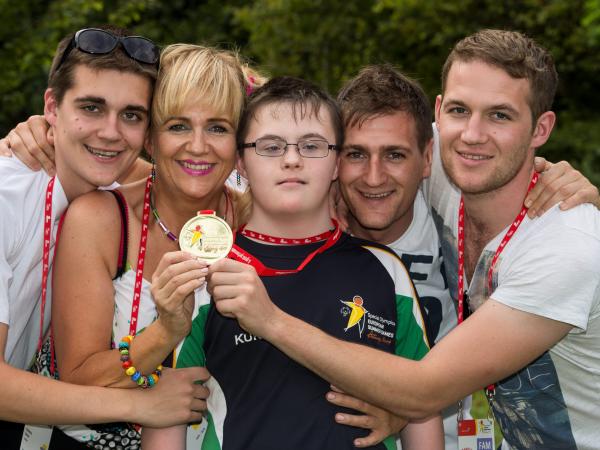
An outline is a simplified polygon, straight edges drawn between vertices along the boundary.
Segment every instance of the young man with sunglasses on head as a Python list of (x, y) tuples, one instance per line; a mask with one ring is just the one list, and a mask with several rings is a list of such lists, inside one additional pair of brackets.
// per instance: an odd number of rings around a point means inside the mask
[[(466, 317), (465, 310), (470, 307), (474, 313), (438, 343), (421, 361), (412, 361), (341, 341), (281, 311), (264, 296), (217, 300), (216, 308), (236, 318), (246, 331), (270, 341), (283, 352), (342, 389), (402, 416), (417, 418), (454, 403), (470, 393), (488, 385), (491, 412), (496, 416), (505, 438), (504, 448), (563, 448), (596, 449), (600, 439), (599, 354), (597, 345), (600, 335), (600, 214), (592, 205), (582, 205), (565, 212), (556, 207), (536, 220), (528, 219), (523, 201), (537, 179), (533, 167), (535, 150), (548, 140), (555, 122), (555, 114), (550, 110), (557, 84), (557, 76), (552, 58), (546, 50), (516, 31), (484, 30), (457, 43), (444, 66), (442, 92), (436, 102), (436, 124), (440, 135), (441, 158), (434, 153), (432, 177), (428, 191), (441, 241), (451, 290), (459, 300), (459, 323)], [(493, 448), (489, 421), (483, 430), (478, 427), (479, 448)], [(460, 431), (470, 434), (476, 432), (474, 423), (461, 422)], [(442, 164), (450, 180), (444, 179)]]
[[(140, 152), (146, 135), (151, 97), (158, 66), (159, 51), (156, 45), (145, 38), (132, 36), (123, 29), (83, 29), (60, 41), (50, 72), (45, 98), (44, 115), (53, 133), (56, 152), (56, 176), (51, 178), (43, 172), (33, 172), (15, 158), (0, 158), (0, 317), (0, 419), (27, 423), (85, 423), (127, 420), (151, 425), (179, 423), (200, 418), (205, 389), (193, 387), (193, 381), (204, 377), (204, 371), (168, 372), (157, 388), (147, 392), (71, 385), (26, 372), (49, 327), (51, 304), (51, 267), (59, 220), (70, 202), (80, 195), (102, 186), (110, 185), (129, 168)], [(2, 448), (39, 448), (44, 445), (47, 435), (42, 428), (32, 428), (21, 437), (23, 426), (1, 421)]]

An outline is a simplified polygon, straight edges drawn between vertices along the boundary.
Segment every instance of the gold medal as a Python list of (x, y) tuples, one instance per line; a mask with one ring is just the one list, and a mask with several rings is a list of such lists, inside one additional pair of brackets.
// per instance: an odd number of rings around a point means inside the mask
[(179, 237), (179, 244), (181, 249), (204, 260), (209, 264), (225, 257), (229, 254), (233, 244), (233, 233), (227, 222), (216, 216), (215, 211), (199, 211), (197, 215), (186, 222), (182, 228)]

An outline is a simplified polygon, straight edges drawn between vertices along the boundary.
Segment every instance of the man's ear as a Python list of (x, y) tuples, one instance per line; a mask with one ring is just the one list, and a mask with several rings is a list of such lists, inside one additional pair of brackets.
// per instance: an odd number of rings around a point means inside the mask
[(546, 111), (538, 118), (534, 127), (533, 131), (531, 144), (533, 148), (538, 148), (545, 144), (549, 138), (554, 126), (556, 122), (556, 114), (552, 111)]
[(435, 107), (435, 120), (436, 126), (439, 130), (439, 121), (441, 108), (442, 102), (442, 98), (441, 94), (436, 96)]
[(424, 162), (422, 178), (427, 178), (431, 175), (432, 155), (433, 143), (434, 141), (432, 137), (424, 147), (423, 154)]
[(58, 104), (56, 98), (52, 89), (51, 88), (47, 88), (44, 94), (44, 116), (46, 120), (50, 126), (54, 126), (56, 124), (57, 116), (57, 112)]

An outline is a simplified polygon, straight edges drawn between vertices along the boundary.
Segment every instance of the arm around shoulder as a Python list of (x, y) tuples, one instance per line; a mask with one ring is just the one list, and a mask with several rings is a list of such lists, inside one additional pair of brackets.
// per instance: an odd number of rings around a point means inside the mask
[(72, 385), (41, 376), (10, 366), (4, 359), (4, 351), (9, 328), (3, 322), (0, 326), (0, 376), (4, 382), (0, 384), (0, 419), (24, 423), (62, 424), (77, 423), (107, 422), (130, 416), (127, 409), (131, 406), (123, 402), (116, 390), (93, 388)]
[(4, 361), (4, 351), (8, 329), (7, 324), (0, 324), (0, 376), (3, 381), (0, 385), (0, 420), (37, 424), (63, 424), (104, 423), (124, 420), (156, 427), (199, 421), (206, 406), (205, 400), (208, 393), (205, 387), (199, 384), (195, 384), (195, 380), (205, 380), (209, 377), (205, 369), (195, 368), (167, 371), (160, 385), (151, 390), (127, 390), (75, 385), (40, 376), (11, 366)]
[[(437, 344), (422, 361), (413, 361), (358, 345), (338, 340), (303, 322), (282, 312), (280, 316), (269, 319), (269, 330), (263, 336), (291, 357), (348, 393), (391, 411), (398, 415), (415, 419), (427, 417), (469, 394), (518, 370), (560, 340), (571, 329), (570, 325), (509, 308), (490, 299), (471, 317)], [(501, 367), (496, 363), (498, 359), (506, 361)], [(523, 351), (514, 352), (516, 346)], [(366, 377), (371, 383), (364, 383)]]

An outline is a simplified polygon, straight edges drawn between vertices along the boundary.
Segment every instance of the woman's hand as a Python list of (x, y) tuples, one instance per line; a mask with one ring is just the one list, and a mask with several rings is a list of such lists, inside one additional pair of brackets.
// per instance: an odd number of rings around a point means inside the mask
[(154, 298), (159, 316), (157, 320), (164, 328), (169, 336), (178, 341), (189, 334), (194, 304), (194, 290), (204, 284), (208, 268), (206, 262), (198, 259), (183, 251), (175, 251), (164, 254), (152, 276), (152, 286), (151, 291)]

